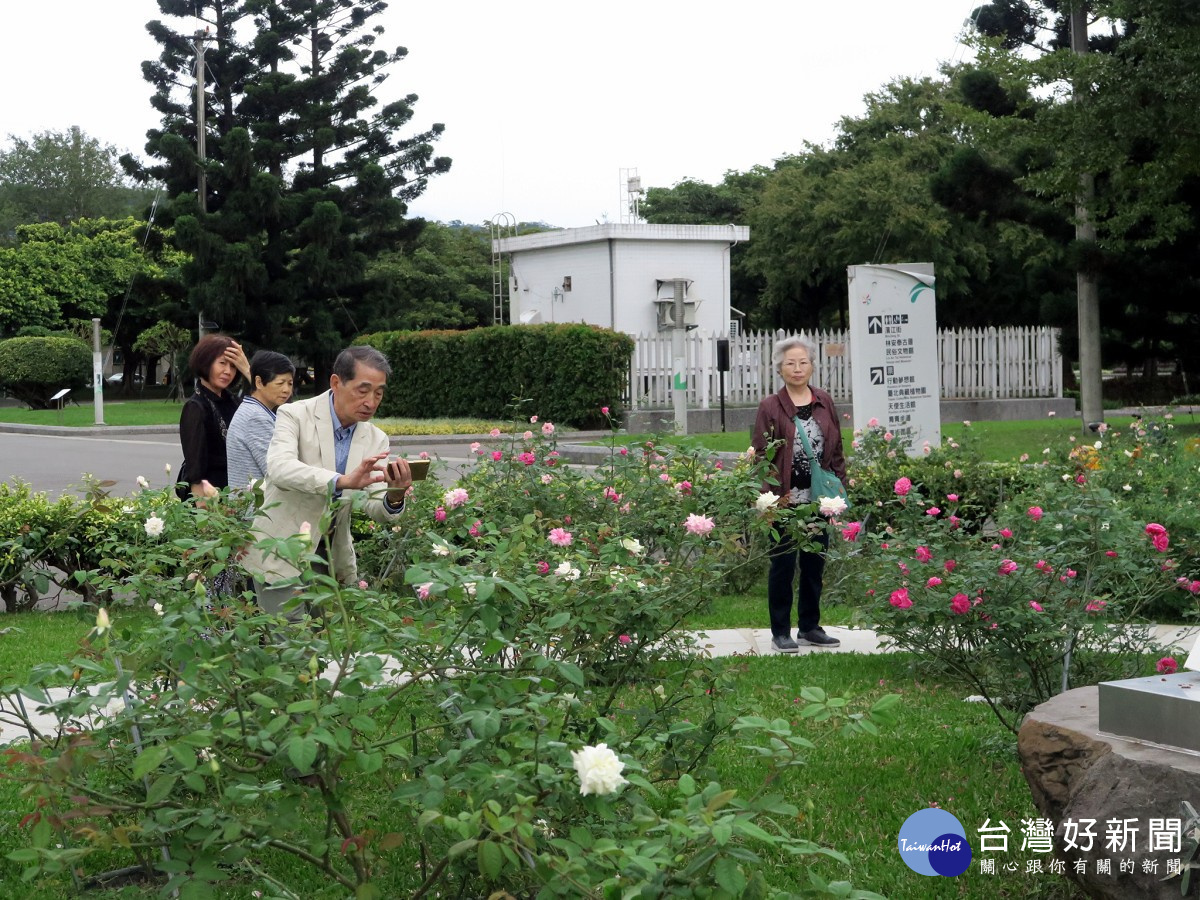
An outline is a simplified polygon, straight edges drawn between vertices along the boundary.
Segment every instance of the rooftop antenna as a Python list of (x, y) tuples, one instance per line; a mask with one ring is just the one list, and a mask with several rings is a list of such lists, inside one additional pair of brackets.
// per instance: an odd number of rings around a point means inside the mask
[(641, 224), (642, 220), (640, 216), (640, 203), (644, 195), (641, 181), (637, 168), (623, 168), (619, 169), (620, 191), (620, 207), (621, 211), (620, 220), (621, 224)]

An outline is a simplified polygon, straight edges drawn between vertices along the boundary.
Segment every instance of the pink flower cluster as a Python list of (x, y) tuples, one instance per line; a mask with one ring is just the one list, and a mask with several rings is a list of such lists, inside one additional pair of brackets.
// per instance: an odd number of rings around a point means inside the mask
[(913, 605), (906, 588), (902, 588), (892, 592), (889, 601), (890, 604), (899, 609), (905, 609), (909, 608)]
[(998, 569), (998, 574), (1003, 575), (1009, 575), (1015, 573), (1018, 569), (1018, 564), (1010, 559), (1004, 559)]
[(1157, 523), (1148, 523), (1145, 528), (1145, 533), (1150, 536), (1155, 550), (1161, 553), (1167, 552), (1169, 547), (1169, 535), (1165, 527)]

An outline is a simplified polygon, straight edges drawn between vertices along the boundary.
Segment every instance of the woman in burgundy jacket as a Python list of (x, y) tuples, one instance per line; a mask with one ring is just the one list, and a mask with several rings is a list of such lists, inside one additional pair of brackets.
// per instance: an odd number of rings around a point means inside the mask
[[(810, 464), (794, 425), (797, 416), (820, 464), (846, 482), (846, 469), (838, 414), (830, 394), (810, 384), (816, 358), (816, 348), (797, 336), (775, 343), (772, 360), (785, 385), (778, 392), (761, 400), (750, 442), (756, 454), (762, 454), (773, 441), (781, 441), (771, 461), (772, 476), (777, 483), (763, 488), (779, 494), (782, 502), (792, 505), (812, 502)], [(820, 601), (823, 585), (824, 553), (800, 551), (791, 537), (784, 534), (772, 549), (768, 585), (768, 602), (773, 648), (783, 653), (796, 653), (801, 645), (835, 647), (841, 643), (820, 628)], [(792, 639), (790, 630), (794, 577), (798, 566), (800, 572), (798, 598), (798, 638)], [(825, 548), (827, 537), (823, 530), (816, 539)]]

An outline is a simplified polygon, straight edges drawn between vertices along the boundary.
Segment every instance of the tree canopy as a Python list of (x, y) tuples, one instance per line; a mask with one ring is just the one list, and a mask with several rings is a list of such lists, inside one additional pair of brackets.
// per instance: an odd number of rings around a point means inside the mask
[[(155, 162), (145, 167), (126, 157), (126, 165), (138, 178), (163, 180), (172, 198), (166, 213), (179, 245), (194, 257), (183, 269), (191, 307), (251, 343), (298, 354), (321, 369), (349, 337), (363, 330), (372, 316), (371, 297), (379, 297), (368, 270), (371, 260), (417, 234), (419, 224), (406, 221), (406, 202), (422, 193), (429, 178), (449, 170), (450, 159), (434, 156), (433, 145), (444, 130), (440, 123), (403, 138), (400, 133), (412, 124), (417, 97), (411, 94), (383, 104), (377, 99), (390, 69), (407, 55), (405, 48), (383, 49), (377, 45), (383, 31), (370, 20), (386, 6), (377, 0), (158, 0), (161, 11), (170, 16), (194, 15), (210, 24), (204, 59), (213, 77), (207, 82), (206, 160), (201, 164), (195, 148), (196, 128), (189, 94), (195, 58), (192, 36), (156, 20), (147, 27), (163, 48), (158, 60), (144, 64), (145, 77), (156, 89), (151, 103), (163, 114), (163, 127), (150, 132), (146, 149)], [(202, 205), (196, 197), (197, 171), (203, 165), (209, 185)]]
[(122, 218), (140, 213), (154, 192), (136, 188), (122, 170), (117, 149), (85, 134), (76, 126), (66, 131), (43, 131), (27, 139), (9, 134), (10, 147), (0, 150), (0, 242), (15, 241), (17, 225), (46, 222), (65, 226), (80, 218)]

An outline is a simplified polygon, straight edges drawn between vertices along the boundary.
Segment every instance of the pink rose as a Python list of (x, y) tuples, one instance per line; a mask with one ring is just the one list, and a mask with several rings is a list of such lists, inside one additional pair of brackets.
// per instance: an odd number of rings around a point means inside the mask
[(943, 567), (947, 573), (952, 573), (957, 565), (956, 560), (950, 559), (946, 560)]
[(629, 635), (625, 634), (621, 634), (618, 638), (619, 643), (623, 645), (627, 645), (631, 643), (631, 639)]
[(940, 515), (941, 509), (935, 506), (930, 508), (925, 511), (926, 515), (933, 517)]
[(472, 537), (476, 537), (480, 536), (480, 529), (482, 524), (480, 520), (476, 520), (469, 528), (469, 533)]
[(878, 427), (880, 421), (875, 417), (873, 417), (868, 420), (867, 427), (872, 428)]
[(537, 563), (537, 568), (538, 572), (542, 575), (546, 575), (550, 572), (550, 568), (549, 563), (543, 560)]
[(885, 442), (891, 442), (894, 438), (893, 434), (889, 432), (885, 432), (884, 437)]
[(694, 514), (689, 514), (684, 524), (684, 526), (688, 532), (700, 536), (704, 536), (710, 533), (715, 526), (714, 520), (705, 516)]
[(845, 541), (852, 542), (856, 541), (862, 527), (861, 523), (857, 522), (853, 522), (842, 528), (842, 536)]
[(533, 437), (533, 432), (528, 430), (523, 433), (523, 439), (527, 441), (531, 440)]
[(602, 406), (601, 411), (602, 415), (607, 416), (610, 414), (610, 410), (608, 406)]
[(1177, 671), (1178, 667), (1177, 661), (1171, 657), (1163, 657), (1156, 663), (1156, 670), (1161, 674), (1173, 674)]
[(933, 558), (932, 551), (926, 546), (917, 546), (915, 553), (915, 558), (920, 562), (925, 563), (930, 562)]
[(909, 598), (907, 589), (902, 588), (895, 591), (891, 594), (889, 601), (890, 604), (900, 609), (906, 609), (912, 606), (912, 602)]
[(687, 495), (691, 494), (693, 486), (691, 482), (686, 480), (676, 483), (675, 488), (680, 494)]
[(1029, 607), (1038, 612), (1043, 612), (1043, 607), (1036, 601), (1029, 601)]
[(906, 477), (900, 477), (894, 484), (894, 493), (899, 496), (905, 496), (912, 490), (912, 483), (910, 479)]
[(435, 511), (435, 521), (439, 523), (445, 522), (447, 516), (446, 509), (440, 505)]
[(1118, 555), (1117, 551), (1109, 550), (1105, 552), (1106, 556), (1110, 558), (1116, 558)]
[(1092, 614), (1102, 612), (1106, 605), (1106, 601), (1101, 599), (1102, 600), (1093, 600), (1086, 605), (1086, 611)]
[(1018, 570), (1018, 564), (1010, 559), (1004, 559), (997, 570), (999, 575), (1008, 575), (1014, 573)]
[(497, 462), (501, 461), (503, 457), (502, 451), (496, 450), (491, 453), (492, 460)]
[(427, 582), (417, 586), (416, 591), (419, 600), (427, 600), (430, 595), (432, 586), (432, 582)]
[(970, 600), (968, 596), (962, 593), (958, 593), (953, 598), (951, 602), (951, 611), (957, 615), (963, 615), (967, 613), (971, 606)]
[(1034, 522), (1038, 521), (1043, 517), (1044, 513), (1041, 507), (1033, 506), (1027, 509), (1027, 514)]
[(618, 451), (619, 455), (623, 456), (627, 456), (629, 452), (628, 448), (622, 446)]
[(498, 428), (494, 428), (489, 432), (489, 436), (493, 438), (498, 438), (501, 436), (501, 432)]
[(957, 502), (959, 499), (959, 495), (953, 493), (945, 495), (948, 502)]
[(1002, 528), (999, 533), (1002, 538), (1010, 538), (1014, 535), (1010, 528)]
[(926, 587), (933, 588), (938, 586), (942, 584), (942, 579), (936, 576), (931, 576), (927, 581)]
[(555, 427), (551, 422), (547, 422), (542, 425), (542, 432), (544, 436), (551, 436), (555, 431)]
[(573, 535), (569, 532), (562, 528), (553, 528), (549, 533), (549, 540), (553, 545), (563, 547), (569, 546), (573, 541)]

